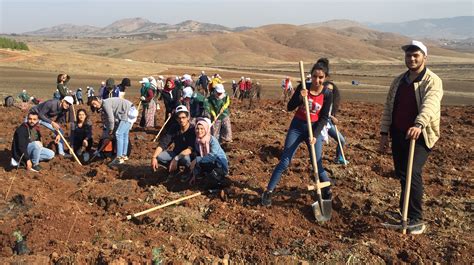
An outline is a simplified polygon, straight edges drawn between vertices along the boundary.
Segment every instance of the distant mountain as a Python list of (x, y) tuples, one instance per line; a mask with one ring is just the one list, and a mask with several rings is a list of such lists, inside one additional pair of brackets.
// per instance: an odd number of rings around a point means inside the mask
[(460, 16), (460, 17), (433, 19), (423, 19), (410, 21), (399, 23), (367, 23), (366, 25), (371, 28), (381, 31), (398, 33), (410, 37), (434, 39), (436, 40), (441, 39), (465, 39), (474, 37), (474, 16)]
[(343, 29), (353, 27), (366, 28), (368, 27), (358, 22), (351, 20), (338, 19), (336, 20), (331, 20), (323, 22), (306, 24), (302, 25), (303, 26), (308, 28), (327, 27), (335, 29)]
[(48, 28), (44, 28), (31, 32), (26, 33), (24, 34), (33, 35), (50, 36), (54, 37), (63, 36), (85, 36), (90, 34), (94, 34), (96, 32), (101, 28), (98, 27), (85, 25), (83, 26), (79, 26), (71, 24), (62, 24)]
[(90, 26), (78, 26), (70, 24), (64, 24), (47, 28), (43, 28), (38, 30), (24, 33), (24, 34), (29, 35), (59, 37), (112, 37), (129, 36), (162, 35), (167, 33), (200, 32), (225, 32), (240, 31), (244, 28), (241, 27), (234, 29), (220, 25), (200, 22), (189, 20), (173, 25), (162, 23), (155, 23), (143, 18), (128, 18), (116, 21), (109, 25), (102, 28)]

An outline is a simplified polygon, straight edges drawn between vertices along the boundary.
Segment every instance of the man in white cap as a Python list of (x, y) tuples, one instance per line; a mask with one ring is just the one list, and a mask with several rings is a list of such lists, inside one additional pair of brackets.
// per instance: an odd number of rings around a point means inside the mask
[[(194, 126), (190, 124), (190, 114), (188, 110), (185, 106), (181, 105), (176, 108), (174, 115), (177, 121), (177, 123), (166, 131), (166, 134), (159, 138), (159, 144), (154, 153), (151, 159), (151, 167), (155, 172), (160, 164), (168, 168), (169, 172), (174, 175), (179, 172), (179, 166), (184, 166), (184, 172), (183, 176), (189, 176), (191, 161), (191, 155), (195, 142), (196, 138)], [(172, 150), (167, 149), (173, 144), (174, 146)]]
[[(39, 124), (55, 132), (56, 136), (55, 141), (58, 145), (58, 153), (63, 156), (65, 155), (63, 143), (60, 137), (57, 132), (59, 129), (63, 134), (63, 131), (58, 123), (67, 123), (66, 118), (68, 118), (68, 122), (73, 123), (74, 119), (72, 111), (70, 111), (70, 107), (74, 102), (72, 96), (65, 96), (62, 100), (54, 99), (48, 100), (37, 105), (32, 107), (29, 112), (34, 112), (38, 114), (39, 119)], [(52, 120), (55, 118), (55, 121)], [(65, 116), (68, 115), (68, 117)]]
[[(422, 206), (423, 191), (422, 170), (430, 152), (440, 135), (440, 107), (443, 94), (442, 80), (426, 66), (428, 52), (426, 46), (421, 42), (415, 40), (401, 47), (405, 53), (405, 63), (408, 70), (397, 77), (391, 84), (386, 101), (381, 122), (381, 136), (379, 149), (384, 154), (389, 146), (389, 134), (391, 138), (395, 174), (401, 181), (400, 209), (402, 210), (405, 187), (410, 139), (416, 140), (414, 155), (410, 196), (409, 200), (407, 229), (412, 234), (422, 234), (426, 227), (423, 221)], [(397, 216), (397, 223), (401, 225), (401, 216)]]

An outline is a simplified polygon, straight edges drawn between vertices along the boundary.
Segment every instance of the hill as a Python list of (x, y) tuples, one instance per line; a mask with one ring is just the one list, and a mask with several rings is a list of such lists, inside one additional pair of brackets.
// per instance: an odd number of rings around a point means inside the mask
[(388, 32), (393, 32), (412, 37), (435, 39), (459, 39), (474, 38), (474, 32), (473, 28), (474, 22), (474, 16), (460, 16), (460, 17), (433, 19), (422, 19), (398, 23), (370, 23), (366, 25), (373, 29)]
[[(323, 26), (313, 27), (305, 25), (301, 26), (282, 24), (280, 25), (268, 25), (239, 32), (223, 33), (214, 33), (186, 38), (169, 39), (164, 41), (149, 43), (140, 47), (127, 47), (110, 56), (124, 58), (131, 58), (142, 61), (159, 61), (165, 63), (202, 64), (261, 65), (271, 63), (279, 63), (299, 60), (303, 58), (314, 58), (325, 56), (337, 61), (400, 61), (401, 57), (400, 47), (409, 41), (409, 38), (398, 34), (381, 32), (365, 28), (353, 26), (341, 29), (335, 29)], [(437, 47), (434, 43), (428, 43), (431, 55), (435, 58), (453, 57), (458, 59), (467, 58), (465, 54)], [(473, 59), (472, 54), (467, 57)]]
[[(84, 26), (78, 26), (70, 24), (64, 24), (52, 27), (44, 28), (34, 31), (24, 33), (24, 34), (34, 36), (65, 37), (111, 37), (133, 35), (148, 33), (160, 34), (182, 32), (226, 32), (233, 31), (233, 29), (219, 25), (188, 20), (174, 25), (163, 23), (155, 23), (143, 18), (127, 18), (116, 21), (109, 25), (104, 27)], [(237, 32), (241, 30), (241, 28), (236, 28)]]

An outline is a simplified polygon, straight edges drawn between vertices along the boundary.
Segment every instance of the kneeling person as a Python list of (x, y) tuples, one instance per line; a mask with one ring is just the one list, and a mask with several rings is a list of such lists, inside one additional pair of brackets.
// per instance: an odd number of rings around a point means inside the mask
[(12, 146), (12, 166), (18, 166), (18, 164), (25, 164), (27, 169), (33, 171), (37, 172), (42, 168), (38, 165), (40, 161), (46, 161), (52, 159), (54, 156), (54, 151), (44, 147), (41, 141), (41, 134), (38, 127), (39, 121), (38, 113), (30, 112), (27, 117), (27, 121), (19, 126), (15, 131)]
[[(159, 141), (159, 145), (152, 156), (151, 163), (152, 169), (155, 171), (158, 167), (158, 162), (168, 168), (170, 173), (175, 173), (179, 170), (179, 166), (185, 166), (185, 173), (189, 173), (189, 169), (191, 162), (191, 157), (192, 149), (196, 141), (196, 137), (194, 128), (190, 123), (190, 114), (188, 110), (185, 106), (181, 105), (176, 108), (175, 115), (178, 124), (168, 129), (166, 133)], [(167, 150), (172, 144), (174, 144), (174, 148), (171, 150)]]
[(228, 174), (228, 161), (225, 153), (221, 147), (218, 141), (210, 132), (211, 121), (206, 118), (198, 118), (195, 129), (196, 133), (196, 139), (195, 146), (197, 158), (192, 162), (191, 167), (193, 173), (192, 183), (196, 180), (202, 180), (208, 188), (219, 188), (225, 185), (226, 177)]

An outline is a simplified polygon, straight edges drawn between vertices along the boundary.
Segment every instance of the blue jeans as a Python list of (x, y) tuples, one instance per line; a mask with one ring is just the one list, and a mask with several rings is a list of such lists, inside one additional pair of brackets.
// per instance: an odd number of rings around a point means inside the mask
[[(163, 165), (169, 166), (169, 164), (171, 161), (177, 154), (177, 153), (173, 151), (169, 151), (165, 150), (158, 155), (157, 160)], [(184, 166), (187, 168), (189, 168), (191, 164), (191, 159), (189, 155), (185, 155), (187, 156), (181, 157), (178, 161), (178, 166)]]
[(127, 156), (128, 148), (129, 136), (129, 132), (131, 128), (132, 124), (130, 122), (126, 121), (120, 121), (117, 129), (115, 133), (117, 145), (117, 152), (116, 156), (118, 157)]
[[(306, 121), (301, 120), (294, 118), (291, 123), (286, 138), (283, 152), (281, 156), (279, 164), (275, 168), (272, 175), (269, 183), (267, 187), (267, 191), (273, 191), (277, 185), (281, 178), (282, 173), (286, 170), (290, 163), (299, 145), (304, 141), (307, 145), (310, 156), (310, 163), (312, 166), (311, 159), (311, 154), (309, 142), (309, 137), (307, 123)], [(315, 145), (319, 178), (322, 182), (329, 181), (329, 179), (322, 165), (322, 140), (319, 136)], [(313, 123), (313, 131), (315, 127), (315, 123)]]
[[(45, 122), (41, 120), (40, 119), (39, 124), (47, 128), (55, 133), (56, 136), (57, 134), (57, 133), (53, 126), (49, 123)], [(64, 140), (63, 142), (62, 138), (58, 144), (58, 152), (60, 155), (64, 155), (65, 154), (64, 149)], [(64, 137), (64, 131), (61, 129), (60, 131), (63, 135)]]
[(54, 156), (54, 152), (51, 150), (42, 146), (39, 142), (35, 141), (28, 144), (27, 149), (28, 154), (33, 165), (37, 165), (41, 161), (46, 161), (52, 159)]
[(338, 132), (341, 144), (341, 146), (339, 144), (338, 141), (335, 127), (334, 126), (330, 120), (329, 122), (331, 127), (328, 131), (328, 135), (332, 138), (337, 142), (336, 155), (336, 159), (339, 159), (337, 158), (342, 157), (341, 147), (342, 146), (343, 148), (345, 145), (345, 139), (339, 130)]

